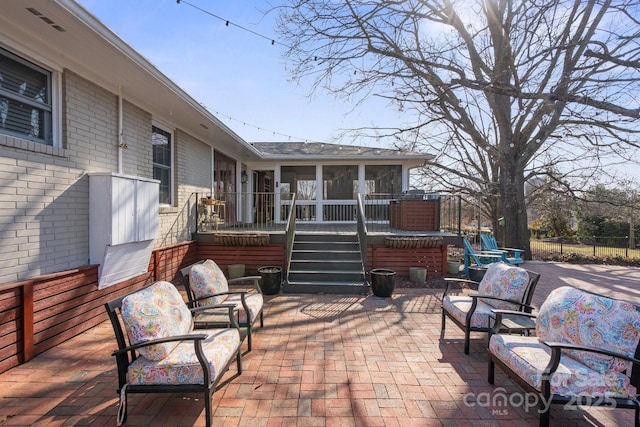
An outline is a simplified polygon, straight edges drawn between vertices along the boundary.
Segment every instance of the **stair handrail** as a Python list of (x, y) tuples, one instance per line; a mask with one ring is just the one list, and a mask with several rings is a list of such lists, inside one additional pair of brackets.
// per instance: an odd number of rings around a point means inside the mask
[[(192, 232), (192, 226), (194, 227), (196, 232), (198, 232), (198, 224), (200, 217), (198, 192), (193, 192), (187, 199), (180, 210), (176, 215), (174, 221), (166, 232), (161, 237), (161, 244), (158, 246), (165, 246), (169, 244), (179, 242), (182, 236), (191, 236)], [(171, 238), (175, 236), (175, 241)]]
[(287, 283), (288, 279), (295, 235), (296, 221), (296, 194), (294, 193), (291, 198), (290, 209), (285, 230), (286, 238), (286, 256), (285, 271), (284, 273)]
[(363, 194), (359, 192), (357, 199), (357, 231), (361, 255), (362, 261), (363, 270), (366, 275), (367, 269), (367, 230), (363, 199)]

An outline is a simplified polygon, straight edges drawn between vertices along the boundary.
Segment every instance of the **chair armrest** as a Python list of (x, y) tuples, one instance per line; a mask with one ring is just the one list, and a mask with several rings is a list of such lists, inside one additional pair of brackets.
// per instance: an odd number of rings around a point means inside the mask
[[(505, 298), (497, 297), (490, 295), (472, 294), (467, 295), (473, 299), (483, 298), (484, 299), (489, 299), (497, 301), (501, 301), (511, 303), (520, 306), (524, 309), (527, 310), (525, 309), (533, 310), (535, 307), (532, 306), (521, 302)], [(519, 310), (514, 312), (519, 313)], [(506, 311), (510, 311), (508, 310), (503, 310)]]
[(640, 365), (640, 360), (618, 353), (606, 350), (576, 345), (571, 343), (551, 342), (542, 342), (546, 345), (551, 348), (551, 357), (541, 376), (541, 390), (544, 396), (551, 396), (551, 378), (559, 366), (562, 350), (574, 350), (591, 352), (611, 356), (620, 358), (631, 362), (636, 365)]
[(525, 251), (522, 249), (512, 248), (502, 247), (501, 246), (500, 250), (511, 252), (523, 253)]
[(574, 350), (590, 352), (618, 358), (640, 365), (640, 360), (620, 353), (608, 350), (578, 345), (570, 343), (554, 342), (543, 342), (543, 343), (552, 349), (552, 360), (554, 351), (560, 354), (561, 350)]
[[(513, 310), (512, 310), (495, 309), (491, 311), (497, 316), (508, 315), (515, 316), (519, 316), (531, 318), (537, 318), (537, 315), (534, 314), (521, 311)], [(526, 306), (529, 307), (534, 308), (536, 307), (530, 306)], [(527, 305), (525, 304), (519, 304), (525, 306)]]
[(193, 315), (201, 312), (210, 311), (217, 309), (224, 309), (228, 311), (230, 310), (232, 313), (236, 308), (236, 304), (230, 303), (226, 303), (228, 304), (214, 304), (202, 306), (190, 309)]
[(208, 334), (190, 334), (186, 335), (179, 335), (170, 337), (166, 337), (137, 343), (117, 350), (112, 353), (113, 356), (128, 352), (139, 348), (157, 344), (159, 344), (177, 341), (202, 341), (208, 338)]
[[(520, 317), (526, 319), (536, 319), (537, 315), (530, 313), (522, 311), (510, 310), (499, 309), (495, 309), (491, 311), (495, 314), (494, 326), (489, 330), (489, 336), (496, 334), (502, 329), (503, 323), (503, 316)], [(520, 305), (526, 306), (524, 303)], [(528, 306), (529, 307), (533, 308), (534, 307)]]
[[(239, 324), (237, 319), (235, 315), (237, 308), (236, 304), (231, 303), (229, 304), (215, 304), (203, 306), (191, 309), (192, 315), (200, 314), (204, 313), (205, 314), (218, 310), (226, 309), (229, 319), (228, 324), (235, 328), (239, 328)], [(197, 322), (197, 319), (194, 318), (194, 321)]]
[(230, 291), (217, 293), (199, 297), (196, 297), (192, 300), (195, 302), (199, 302), (199, 301), (220, 296), (230, 295), (237, 294), (245, 294), (249, 292), (250, 291), (244, 290), (239, 290), (235, 291)]
[(476, 252), (476, 256), (480, 258), (502, 259), (502, 254), (504, 254), (504, 251), (484, 251), (480, 252)]
[(246, 276), (244, 277), (236, 278), (227, 280), (229, 286), (239, 286), (236, 284), (247, 282), (252, 282), (254, 285), (248, 288), (252, 291), (255, 291), (262, 294), (259, 284), (259, 280), (261, 279), (261, 276)]
[(445, 288), (442, 297), (443, 298), (446, 296), (449, 289), (450, 283), (458, 283), (470, 285), (475, 286), (479, 286), (479, 282), (474, 281), (466, 279), (458, 278), (444, 278), (445, 284)]

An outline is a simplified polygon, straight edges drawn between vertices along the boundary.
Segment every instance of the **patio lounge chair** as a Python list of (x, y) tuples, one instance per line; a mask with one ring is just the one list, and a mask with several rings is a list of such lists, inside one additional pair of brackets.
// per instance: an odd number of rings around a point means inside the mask
[[(495, 319), (492, 309), (514, 310), (531, 312), (532, 308), (530, 304), (534, 291), (540, 276), (536, 273), (514, 266), (500, 262), (492, 264), (488, 268), (480, 283), (469, 280), (454, 278), (445, 278), (446, 287), (442, 297), (442, 311), (441, 338), (444, 338), (446, 320), (447, 316), (465, 333), (464, 344), (464, 353), (469, 354), (470, 332), (485, 332), (489, 333)], [(456, 283), (477, 286), (477, 294), (461, 295), (448, 295), (449, 288), (451, 283)]]
[(467, 239), (463, 239), (464, 249), (464, 267), (463, 272), (468, 275), (469, 273), (469, 266), (474, 264), (480, 267), (486, 267), (493, 263), (502, 262), (504, 257), (500, 254), (493, 252), (476, 252), (470, 243)]
[[(248, 342), (248, 351), (252, 350), (252, 331), (256, 320), (260, 318), (260, 326), (264, 327), (263, 312), (263, 296), (259, 286), (260, 276), (250, 276), (233, 279), (227, 279), (222, 271), (214, 261), (209, 259), (192, 265), (181, 270), (182, 279), (184, 284), (190, 307), (205, 307), (210, 304), (235, 304), (237, 319), (240, 327), (244, 330), (243, 339), (246, 335)], [(227, 327), (227, 318), (221, 318), (219, 314), (204, 313), (196, 316), (194, 320), (196, 329), (203, 328)], [(234, 284), (250, 282), (252, 286), (241, 289), (229, 288)]]
[(116, 357), (118, 376), (118, 391), (120, 398), (118, 413), (118, 426), (127, 420), (127, 393), (203, 393), (207, 427), (212, 425), (212, 398), (217, 385), (235, 359), (237, 364), (237, 375), (241, 374), (242, 368), (240, 350), (241, 342), (239, 329), (233, 314), (234, 305), (228, 305), (209, 310), (224, 310), (234, 327), (209, 330), (193, 330), (192, 313), (185, 304), (182, 297), (173, 284), (163, 281), (159, 281), (137, 291), (107, 302), (105, 306), (113, 327), (118, 347), (112, 355)]
[[(490, 359), (488, 373), (488, 383), (494, 384), (496, 365), (524, 390), (525, 394), (530, 401), (537, 403), (541, 427), (549, 426), (551, 405), (558, 404), (565, 410), (583, 406), (603, 406), (608, 410), (620, 408), (634, 409), (634, 421), (618, 419), (610, 424), (640, 427), (640, 401), (637, 390), (640, 386), (640, 328), (640, 307), (630, 303), (568, 286), (562, 286), (553, 290), (540, 307), (536, 315), (496, 310), (496, 329), (501, 329), (503, 316), (520, 317), (531, 320), (535, 335), (531, 336), (514, 335), (501, 333), (492, 335), (489, 346)], [(568, 420), (558, 420), (557, 425), (566, 424)], [(612, 420), (617, 418), (610, 414)]]
[(524, 260), (521, 255), (525, 251), (521, 249), (498, 247), (498, 245), (495, 236), (488, 234), (481, 234), (482, 251), (501, 253), (503, 257), (503, 261), (513, 265), (517, 265), (522, 264)]

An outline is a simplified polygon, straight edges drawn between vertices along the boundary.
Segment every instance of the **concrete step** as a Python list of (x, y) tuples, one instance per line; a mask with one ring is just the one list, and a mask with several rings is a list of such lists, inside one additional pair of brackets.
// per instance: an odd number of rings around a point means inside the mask
[(337, 234), (307, 233), (301, 233), (297, 232), (295, 238), (296, 241), (316, 241), (321, 242), (325, 241), (344, 242), (358, 242), (358, 239), (356, 233), (350, 234)]
[(295, 249), (292, 253), (292, 261), (318, 260), (331, 261), (331, 260), (356, 261), (361, 263), (362, 259), (360, 251), (326, 251), (304, 250), (299, 251)]
[(288, 281), (300, 281), (323, 282), (331, 282), (335, 281), (346, 282), (364, 282), (365, 278), (365, 274), (362, 271), (346, 270), (290, 270), (288, 277)]
[(334, 263), (338, 265), (344, 265), (345, 268), (349, 268), (349, 265), (356, 265), (362, 268), (362, 258), (359, 252), (357, 254), (349, 253), (332, 254), (320, 253), (314, 252), (316, 253), (298, 254), (294, 254), (291, 258), (291, 264), (301, 264), (299, 265), (307, 264), (314, 265), (322, 263), (328, 263), (326, 264)]
[(293, 250), (315, 250), (319, 251), (342, 250), (354, 250), (359, 251), (359, 244), (356, 242), (342, 242), (326, 241), (322, 242), (314, 241), (294, 241)]
[(289, 281), (284, 284), (283, 289), (283, 293), (319, 293), (334, 294), (367, 295), (370, 293), (370, 288), (369, 284), (361, 281), (360, 282), (338, 281), (326, 281), (322, 282), (316, 281)]

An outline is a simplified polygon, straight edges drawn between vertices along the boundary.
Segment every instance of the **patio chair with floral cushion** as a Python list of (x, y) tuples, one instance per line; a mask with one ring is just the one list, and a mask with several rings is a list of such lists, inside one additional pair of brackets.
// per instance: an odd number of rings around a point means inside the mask
[[(504, 263), (494, 263), (489, 265), (483, 278), (479, 283), (470, 280), (454, 278), (445, 278), (446, 287), (442, 297), (442, 311), (441, 338), (444, 337), (447, 316), (465, 333), (464, 344), (464, 353), (469, 355), (470, 332), (489, 332), (495, 319), (494, 309), (516, 310), (530, 312), (534, 308), (529, 305), (539, 278), (539, 274), (514, 266)], [(448, 295), (452, 283), (477, 287), (477, 294)]]
[[(496, 365), (523, 389), (528, 401), (537, 403), (541, 427), (549, 426), (551, 404), (562, 405), (564, 410), (587, 406), (602, 406), (610, 410), (619, 408), (634, 409), (633, 425), (640, 427), (640, 326), (640, 307), (628, 302), (568, 286), (562, 286), (553, 290), (542, 304), (536, 315), (496, 310), (496, 322), (489, 346), (488, 382), (494, 384)], [(535, 334), (529, 336), (506, 334), (501, 328), (504, 315), (523, 317), (534, 320)], [(631, 420), (624, 420), (611, 416), (610, 420), (617, 420), (617, 425), (632, 425)], [(590, 419), (584, 424), (591, 424), (594, 420)], [(575, 424), (580, 420), (572, 419)]]
[[(173, 284), (163, 281), (159, 281), (129, 294), (107, 302), (105, 306), (113, 327), (118, 347), (112, 354), (116, 357), (118, 376), (118, 391), (120, 395), (120, 403), (118, 411), (118, 426), (127, 420), (127, 393), (203, 393), (207, 427), (212, 424), (212, 399), (216, 387), (235, 359), (237, 365), (237, 375), (241, 374), (242, 368), (240, 349), (241, 343), (240, 332), (233, 313), (234, 306), (229, 304), (205, 310), (225, 310), (233, 327), (208, 330), (194, 330), (192, 311), (201, 311), (205, 309), (189, 309)], [(235, 377), (230, 377), (227, 382)]]
[[(236, 308), (236, 314), (239, 326), (244, 330), (243, 337), (247, 336), (249, 352), (252, 348), (252, 331), (256, 320), (260, 318), (260, 326), (264, 327), (263, 312), (264, 299), (258, 283), (261, 276), (250, 276), (233, 279), (227, 279), (217, 264), (212, 260), (208, 259), (185, 268), (181, 270), (182, 277), (190, 307), (205, 307), (210, 304), (234, 304)], [(219, 314), (202, 314), (195, 317), (195, 329), (201, 328), (222, 327), (226, 326), (226, 317), (221, 323)], [(248, 282), (251, 284), (250, 288), (234, 287), (229, 286)]]

